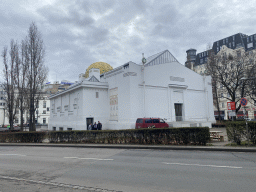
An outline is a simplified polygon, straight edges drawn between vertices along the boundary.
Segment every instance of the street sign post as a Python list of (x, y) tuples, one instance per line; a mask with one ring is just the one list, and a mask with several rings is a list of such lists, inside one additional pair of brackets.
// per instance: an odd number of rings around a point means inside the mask
[(236, 110), (236, 107), (235, 102), (227, 102), (228, 111), (229, 110), (233, 110), (231, 111)]
[(248, 103), (246, 98), (242, 98), (240, 101), (241, 106), (246, 106), (247, 104)]

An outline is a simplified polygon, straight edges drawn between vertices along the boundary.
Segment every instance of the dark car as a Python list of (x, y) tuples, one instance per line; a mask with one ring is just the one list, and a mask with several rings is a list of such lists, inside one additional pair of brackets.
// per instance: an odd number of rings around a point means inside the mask
[(136, 120), (135, 129), (144, 128), (168, 128), (169, 126), (163, 119), (157, 118), (139, 118)]

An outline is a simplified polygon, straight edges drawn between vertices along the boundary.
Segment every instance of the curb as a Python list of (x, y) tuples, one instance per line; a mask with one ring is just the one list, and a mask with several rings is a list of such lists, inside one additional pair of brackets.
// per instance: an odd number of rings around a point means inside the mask
[(239, 147), (224, 147), (194, 146), (180, 146), (152, 145), (130, 145), (110, 144), (49, 144), (21, 143), (0, 143), (0, 147), (8, 146), (17, 147), (64, 147), (85, 148), (99, 148), (120, 149), (141, 149), (146, 150), (144, 149), (157, 150), (185, 150), (190, 151), (194, 150), (199, 151), (216, 151), (237, 152), (256, 152), (256, 147), (243, 147), (245, 148)]

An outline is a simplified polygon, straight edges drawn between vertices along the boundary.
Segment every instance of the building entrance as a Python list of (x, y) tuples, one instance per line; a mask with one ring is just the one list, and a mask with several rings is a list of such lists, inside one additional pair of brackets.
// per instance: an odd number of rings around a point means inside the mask
[(86, 118), (87, 127), (87, 131), (89, 126), (92, 122), (92, 126), (93, 124), (93, 118)]
[(182, 117), (182, 104), (178, 103), (176, 103), (174, 104), (175, 108), (175, 111), (176, 121), (182, 121), (183, 120)]

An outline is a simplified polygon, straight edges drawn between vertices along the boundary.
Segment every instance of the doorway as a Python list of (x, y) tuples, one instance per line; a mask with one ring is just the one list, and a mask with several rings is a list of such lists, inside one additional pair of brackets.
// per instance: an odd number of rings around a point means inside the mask
[(175, 111), (176, 121), (182, 121), (183, 120), (182, 115), (182, 104), (178, 103), (176, 103), (174, 104), (175, 108)]
[(86, 118), (87, 127), (87, 131), (89, 126), (92, 122), (93, 125), (93, 118)]

